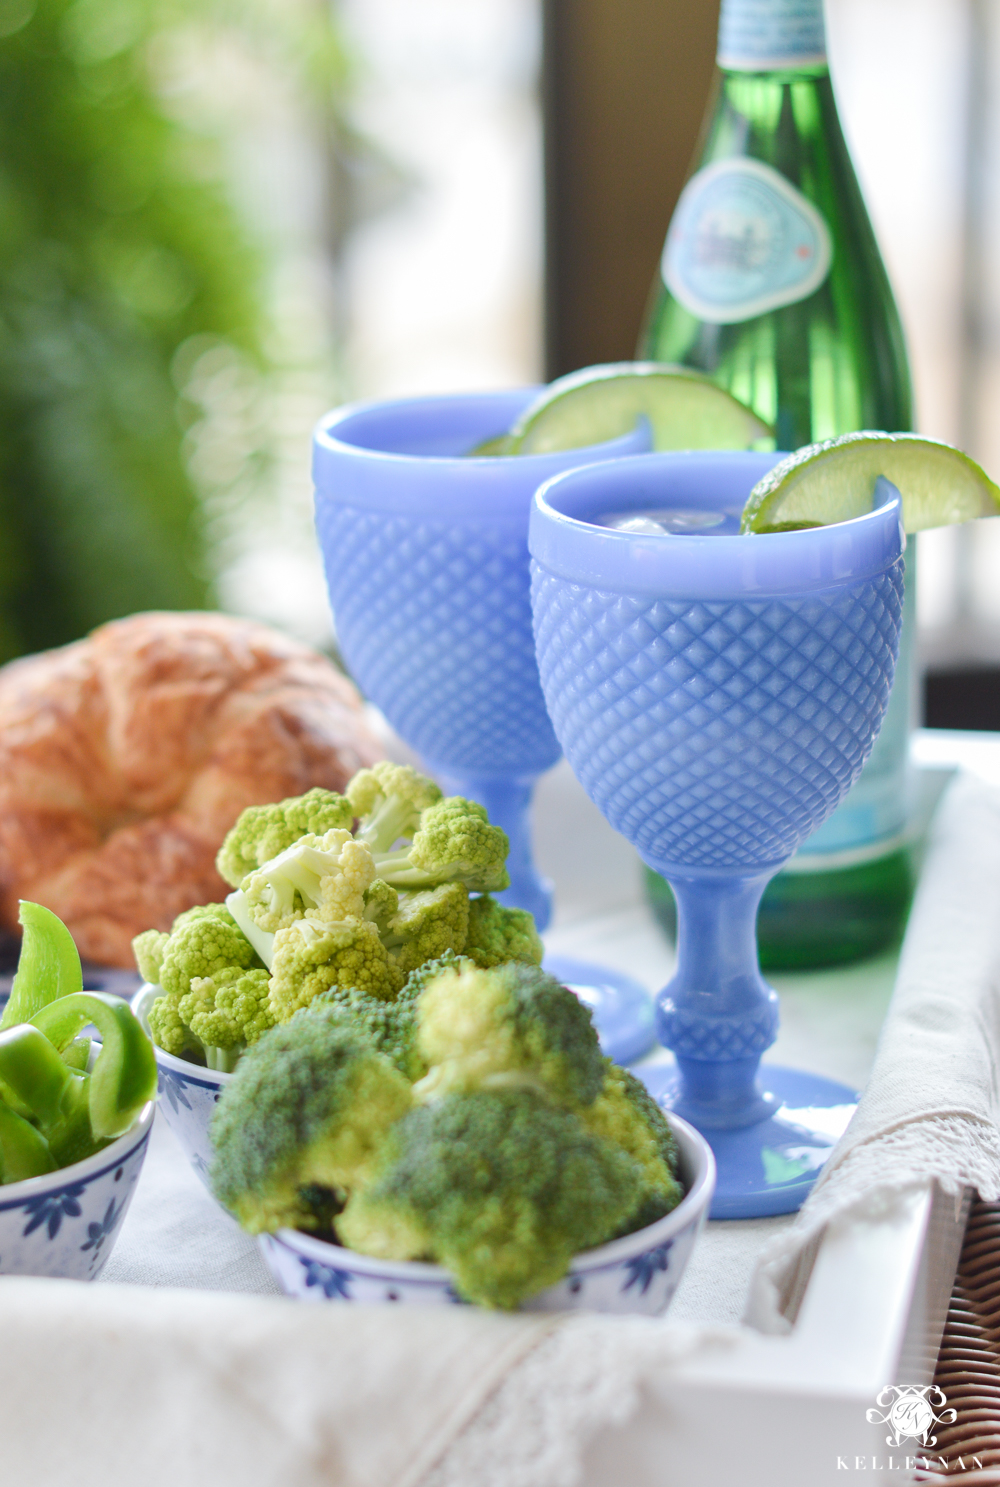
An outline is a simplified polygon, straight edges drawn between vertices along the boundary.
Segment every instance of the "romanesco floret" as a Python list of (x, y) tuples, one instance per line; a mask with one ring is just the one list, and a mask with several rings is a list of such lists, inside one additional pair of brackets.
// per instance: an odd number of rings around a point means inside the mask
[(247, 807), (226, 837), (217, 857), (217, 869), (225, 881), (235, 888), (253, 871), (278, 855), (305, 834), (322, 835), (335, 828), (350, 828), (354, 813), (353, 808), (344, 796), (316, 787), (302, 796), (289, 798), (279, 803)]
[(468, 932), (463, 953), (486, 969), (510, 960), (541, 965), (544, 949), (531, 913), (523, 909), (505, 907), (486, 894), (470, 900)]
[(683, 1189), (678, 1179), (678, 1151), (676, 1140), (663, 1112), (637, 1077), (606, 1058), (603, 1087), (594, 1102), (580, 1109), (579, 1118), (587, 1130), (624, 1150), (638, 1163), (642, 1173), (644, 1193), (641, 1205), (631, 1221), (630, 1228), (644, 1227), (672, 1210), (683, 1199)]
[(190, 991), (177, 1004), (179, 1017), (204, 1047), (207, 1067), (222, 1072), (232, 1072), (244, 1050), (276, 1024), (269, 1003), (269, 974), (263, 967), (244, 970), (229, 966), (206, 978), (192, 978)]
[(427, 890), (401, 893), (398, 898), (398, 908), (381, 937), (391, 957), (405, 974), (448, 951), (461, 952), (465, 946), (469, 916), (469, 895), (463, 884), (452, 882)]
[(391, 851), (374, 851), (377, 874), (397, 888), (426, 888), (450, 881), (458, 881), (474, 892), (500, 891), (510, 884), (505, 864), (509, 848), (508, 838), (501, 828), (490, 825), (486, 809), (476, 802), (454, 795), (424, 809), (410, 844)]
[(438, 1100), (455, 1092), (511, 1086), (534, 1087), (569, 1107), (591, 1103), (603, 1087), (604, 1067), (590, 1013), (572, 992), (534, 965), (510, 963), (488, 970), (477, 968), (445, 971), (428, 983), (418, 1007), (418, 1046), (430, 1070), (415, 1091), (421, 1100)]
[(624, 1152), (585, 1131), (577, 1117), (531, 1089), (491, 1089), (452, 1097), (408, 1113), (389, 1133), (374, 1180), (353, 1193), (336, 1223), (339, 1238), (351, 1248), (384, 1258), (432, 1259), (448, 1266), (463, 1297), (490, 1307), (511, 1308), (563, 1276), (574, 1254), (602, 1243), (627, 1225), (643, 1194), (638, 1164)]
[(309, 919), (300, 919), (274, 935), (271, 987), (271, 1009), (278, 1023), (286, 1023), (301, 1008), (308, 1006), (319, 993), (334, 987), (352, 987), (385, 999), (392, 999), (403, 984), (403, 973), (390, 958), (380, 938), (375, 924), (365, 919), (346, 919), (330, 924), (318, 924)]
[(387, 1131), (411, 1106), (411, 1088), (401, 1072), (348, 1024), (335, 1006), (311, 1007), (255, 1044), (243, 1057), (219, 1103), (210, 1129), (215, 1153), (210, 1179), (216, 1196), (251, 1233), (271, 1232), (283, 1226), (320, 1227), (323, 1207), (317, 1193), (328, 1192), (327, 1213), (340, 1207), (339, 1196), (368, 1178)]
[(386, 852), (401, 838), (410, 839), (419, 826), (421, 813), (442, 799), (442, 793), (435, 783), (409, 766), (380, 761), (370, 768), (356, 773), (346, 787), (346, 795), (359, 821), (356, 836), (378, 853)]
[(306, 915), (320, 922), (363, 917), (365, 909), (365, 894), (375, 878), (375, 866), (370, 849), (344, 829), (334, 829), (319, 837), (308, 833), (243, 880), (241, 891), (255, 924), (265, 932), (274, 933)]

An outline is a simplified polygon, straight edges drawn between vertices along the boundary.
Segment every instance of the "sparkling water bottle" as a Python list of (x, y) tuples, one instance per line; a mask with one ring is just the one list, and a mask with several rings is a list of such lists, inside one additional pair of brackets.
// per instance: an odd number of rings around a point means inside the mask
[[(776, 427), (776, 448), (787, 449), (855, 429), (907, 430), (912, 426), (911, 386), (899, 318), (839, 122), (826, 59), (822, 0), (722, 0), (718, 56), (720, 75), (693, 173), (682, 192), (670, 225), (638, 354), (693, 366), (708, 373)], [(912, 886), (907, 842), (907, 751), (913, 684), (913, 542), (907, 554), (910, 611), (890, 711), (868, 766), (849, 797), (767, 889), (757, 924), (762, 964), (774, 968), (831, 964), (869, 954), (892, 942), (903, 928)], [(654, 905), (665, 919), (672, 909), (665, 884), (650, 882)]]

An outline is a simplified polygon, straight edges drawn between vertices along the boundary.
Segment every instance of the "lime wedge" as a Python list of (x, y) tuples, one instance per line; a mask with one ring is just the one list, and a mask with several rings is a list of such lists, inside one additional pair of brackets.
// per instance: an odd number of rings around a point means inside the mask
[(901, 491), (904, 527), (908, 533), (1000, 514), (1000, 490), (971, 458), (946, 443), (914, 434), (862, 431), (804, 447), (777, 464), (752, 490), (742, 513), (742, 532), (766, 532), (829, 524), (853, 518), (872, 510), (876, 479), (882, 475)]
[(467, 457), (496, 457), (503, 456), (511, 452), (509, 448), (510, 440), (510, 434), (502, 433), (483, 440), (467, 452)]
[(742, 449), (773, 432), (752, 411), (701, 373), (664, 363), (625, 362), (584, 368), (552, 382), (520, 416), (511, 431), (509, 453), (521, 454), (553, 452), (607, 441), (628, 433), (642, 414), (649, 418), (655, 450), (710, 449)]

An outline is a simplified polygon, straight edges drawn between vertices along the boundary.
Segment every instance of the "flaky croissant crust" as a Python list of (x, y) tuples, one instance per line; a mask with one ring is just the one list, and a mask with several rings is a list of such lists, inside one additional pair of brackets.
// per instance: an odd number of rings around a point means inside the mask
[(101, 964), (132, 967), (131, 938), (150, 926), (166, 929), (184, 908), (223, 898), (229, 888), (215, 871), (214, 858), (224, 836), (244, 807), (296, 795), (316, 786), (340, 790), (355, 771), (381, 757), (383, 750), (365, 724), (357, 691), (325, 657), (257, 622), (214, 613), (147, 613), (108, 623), (83, 640), (0, 668), (0, 922), (16, 930), (19, 898), (42, 902), (66, 921), (84, 958)]

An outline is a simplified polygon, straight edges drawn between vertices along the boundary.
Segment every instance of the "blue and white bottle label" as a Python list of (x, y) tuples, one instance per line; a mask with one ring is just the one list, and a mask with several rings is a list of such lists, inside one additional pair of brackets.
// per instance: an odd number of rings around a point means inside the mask
[(677, 301), (699, 319), (720, 324), (741, 322), (805, 298), (823, 284), (832, 263), (832, 241), (826, 222), (817, 209), (774, 169), (759, 161), (744, 158), (716, 162), (699, 171), (683, 189), (668, 233), (660, 267), (665, 284)]
[(823, 65), (827, 61), (822, 0), (722, 0), (717, 60), (721, 68), (740, 71), (780, 70), (803, 66)]

